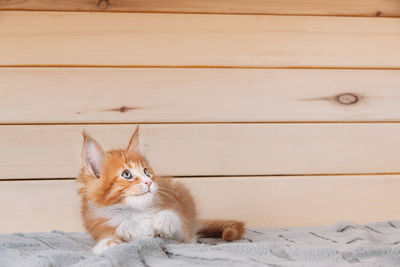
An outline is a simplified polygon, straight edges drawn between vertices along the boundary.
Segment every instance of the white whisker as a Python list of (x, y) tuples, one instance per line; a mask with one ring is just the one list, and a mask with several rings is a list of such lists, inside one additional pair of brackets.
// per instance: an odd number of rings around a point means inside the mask
[(181, 206), (175, 198), (176, 197), (174, 197), (170, 194), (169, 194), (166, 192), (159, 189), (158, 192), (166, 196), (171, 200), (178, 206), (179, 206), (180, 209), (183, 210), (182, 206)]

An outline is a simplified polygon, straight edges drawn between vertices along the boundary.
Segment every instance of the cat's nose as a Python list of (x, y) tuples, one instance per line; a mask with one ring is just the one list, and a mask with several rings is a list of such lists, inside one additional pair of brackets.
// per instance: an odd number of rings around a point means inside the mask
[(150, 187), (152, 183), (152, 181), (146, 181), (145, 183), (150, 189)]

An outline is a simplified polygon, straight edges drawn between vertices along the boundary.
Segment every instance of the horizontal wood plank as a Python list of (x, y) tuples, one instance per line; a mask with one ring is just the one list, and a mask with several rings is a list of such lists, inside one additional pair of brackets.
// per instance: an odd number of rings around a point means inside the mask
[(308, 15), (333, 15), (356, 16), (400, 16), (400, 6), (398, 0), (337, 0), (333, 3), (326, 0), (304, 0), (300, 1), (292, 0), (187, 0), (183, 1), (179, 0), (148, 0), (144, 1), (140, 0), (83, 0), (61, 1), (25, 0), (27, 1), (13, 0), (0, 0), (0, 10), (46, 10), (69, 11), (113, 11), (136, 12), (150, 12), (209, 13), (240, 14), (285, 14)]
[[(386, 176), (305, 177), (285, 177), (251, 178), (247, 177), (237, 178), (188, 178), (179, 180), (188, 185), (195, 197), (201, 217), (244, 220), (249, 227), (273, 227), (319, 225), (336, 223), (343, 220), (364, 223), (381, 220), (400, 219), (400, 199), (398, 195), (398, 189), (400, 185), (400, 176)], [(76, 193), (77, 185), (75, 181), (15, 181), (13, 182), (0, 182), (0, 233), (7, 233), (22, 231), (50, 231), (55, 229), (67, 231), (83, 231), (80, 218), (79, 207), (79, 200)]]
[[(168, 124), (140, 125), (141, 146), (158, 175), (185, 176), (248, 175), (305, 174), (340, 174), (363, 173), (399, 173), (400, 125), (396, 123), (378, 124), (333, 124)], [(49, 125), (37, 126), (25, 125), (21, 126), (0, 126), (0, 178), (52, 178), (75, 177), (80, 169), (81, 133), (84, 128), (107, 149), (117, 146), (125, 147), (136, 125)]]
[[(399, 101), (400, 97), (400, 71), (382, 70), (377, 71), (365, 70), (293, 70), (251, 69), (158, 69), (82, 68), (0, 68), (0, 91), (8, 96), (0, 99), (0, 123), (110, 123), (121, 122), (125, 123), (140, 122), (262, 122), (299, 121), (400, 121)], [(357, 98), (346, 100), (346, 96), (352, 95)]]
[(335, 67), (358, 68), (400, 68), (400, 54), (397, 49), (400, 45), (400, 18), (365, 18), (282, 16), (199, 15), (185, 14), (181, 15), (165, 14), (114, 13), (94, 12), (32, 12), (4, 11), (1, 16), (0, 41), (0, 51), (8, 51), (0, 57), (0, 66), (40, 65), (107, 66), (178, 66), (277, 67)]

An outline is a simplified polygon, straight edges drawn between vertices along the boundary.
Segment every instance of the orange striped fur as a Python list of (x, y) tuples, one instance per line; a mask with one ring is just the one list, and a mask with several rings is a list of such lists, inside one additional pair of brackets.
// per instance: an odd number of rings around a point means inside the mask
[(109, 247), (117, 244), (146, 236), (159, 236), (185, 242), (195, 242), (197, 236), (206, 237), (217, 237), (227, 241), (240, 240), (245, 232), (244, 223), (236, 221), (212, 220), (198, 220), (195, 205), (192, 195), (184, 185), (169, 178), (161, 178), (156, 176), (145, 158), (139, 151), (138, 127), (131, 139), (127, 149), (104, 151), (96, 141), (85, 133), (82, 151), (82, 166), (81, 171), (77, 179), (81, 186), (78, 191), (81, 197), (81, 212), (85, 228), (98, 243), (93, 249), (93, 253), (100, 253)]

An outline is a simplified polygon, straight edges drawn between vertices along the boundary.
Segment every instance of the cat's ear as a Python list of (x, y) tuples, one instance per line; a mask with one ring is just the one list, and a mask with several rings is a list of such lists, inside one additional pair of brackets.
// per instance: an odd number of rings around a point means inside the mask
[(84, 131), (83, 131), (82, 135), (84, 140), (83, 143), (81, 156), (82, 158), (83, 165), (89, 172), (93, 173), (96, 177), (100, 178), (101, 174), (101, 166), (105, 158), (106, 153), (105, 152), (97, 142)]
[(127, 149), (128, 152), (139, 152), (139, 127), (138, 124), (131, 138), (128, 146)]

